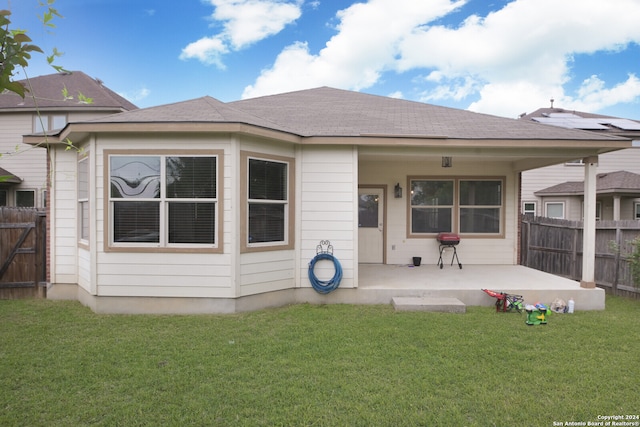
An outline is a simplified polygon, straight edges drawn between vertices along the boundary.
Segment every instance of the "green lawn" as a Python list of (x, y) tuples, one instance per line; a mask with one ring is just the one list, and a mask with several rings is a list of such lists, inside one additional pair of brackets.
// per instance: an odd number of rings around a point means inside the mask
[(170, 316), (97, 315), (74, 301), (0, 301), (0, 426), (374, 426), (551, 426), (557, 423), (598, 421), (598, 416), (640, 414), (640, 302), (607, 296), (607, 310), (550, 316), (547, 326), (526, 326), (524, 314), (496, 313), (492, 307), (469, 307), (466, 314), (395, 312), (391, 306), (301, 305), (234, 315)]

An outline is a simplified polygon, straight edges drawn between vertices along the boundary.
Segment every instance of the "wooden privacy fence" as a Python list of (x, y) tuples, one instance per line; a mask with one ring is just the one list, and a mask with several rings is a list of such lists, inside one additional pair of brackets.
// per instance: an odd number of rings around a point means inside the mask
[[(529, 267), (575, 280), (582, 279), (582, 263), (583, 225), (581, 221), (571, 221), (525, 215), (522, 219), (521, 240), (521, 264)], [(640, 298), (640, 288), (634, 286), (629, 259), (634, 250), (632, 241), (640, 236), (640, 221), (631, 220), (621, 221), (598, 221), (596, 227), (596, 239), (595, 280), (597, 285), (614, 294)]]
[(46, 214), (33, 209), (0, 207), (0, 299), (35, 298), (44, 298), (46, 290), (44, 283), (46, 279)]

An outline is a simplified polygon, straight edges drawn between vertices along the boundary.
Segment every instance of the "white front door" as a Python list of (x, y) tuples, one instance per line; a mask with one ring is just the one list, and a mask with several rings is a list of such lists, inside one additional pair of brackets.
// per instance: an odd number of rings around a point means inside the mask
[(384, 192), (382, 188), (359, 188), (359, 229), (358, 242), (359, 258), (358, 262), (363, 263), (383, 263), (384, 227)]

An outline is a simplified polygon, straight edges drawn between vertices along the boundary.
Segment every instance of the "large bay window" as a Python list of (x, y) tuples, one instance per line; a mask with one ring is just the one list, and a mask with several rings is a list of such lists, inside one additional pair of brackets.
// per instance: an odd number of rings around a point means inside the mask
[(110, 244), (112, 248), (129, 247), (166, 248), (222, 249), (220, 244), (219, 217), (221, 200), (220, 189), (221, 154), (209, 154), (198, 153), (154, 154), (125, 154), (107, 153), (108, 160)]
[(292, 248), (293, 242), (293, 209), (294, 205), (292, 200), (293, 188), (293, 159), (282, 157), (243, 152), (241, 179), (243, 204), (242, 211), (242, 248), (243, 252)]
[(431, 236), (441, 232), (452, 232), (469, 235), (498, 236), (502, 233), (504, 206), (504, 198), (503, 191), (504, 179), (438, 178), (409, 178), (410, 194), (409, 237)]

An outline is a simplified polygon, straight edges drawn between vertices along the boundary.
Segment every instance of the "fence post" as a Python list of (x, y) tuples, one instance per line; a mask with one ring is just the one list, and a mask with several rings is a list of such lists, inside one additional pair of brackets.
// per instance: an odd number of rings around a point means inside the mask
[(618, 289), (617, 291), (619, 277), (621, 245), (621, 241), (622, 231), (619, 222), (616, 225), (616, 244), (615, 263), (614, 261), (615, 266), (614, 279), (612, 285), (612, 291), (613, 295), (618, 295)]

